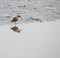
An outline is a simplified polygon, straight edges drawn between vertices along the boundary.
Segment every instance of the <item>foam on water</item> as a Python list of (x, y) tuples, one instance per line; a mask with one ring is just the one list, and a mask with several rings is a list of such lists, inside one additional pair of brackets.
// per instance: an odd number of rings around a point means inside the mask
[[(16, 16), (16, 15), (21, 15), (21, 16), (24, 22), (29, 21), (31, 20), (31, 18), (38, 19), (43, 21), (53, 21), (54, 20), (60, 19), (60, 1), (59, 0), (0, 0), (0, 24), (2, 24), (2, 23), (5, 24), (5, 23), (10, 23), (10, 21), (14, 16)], [(32, 21), (33, 21), (33, 20)]]

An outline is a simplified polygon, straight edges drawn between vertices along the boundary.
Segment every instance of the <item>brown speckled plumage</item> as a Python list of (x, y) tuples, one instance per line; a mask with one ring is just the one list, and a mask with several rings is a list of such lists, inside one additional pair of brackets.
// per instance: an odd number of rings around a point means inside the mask
[(14, 17), (11, 21), (12, 22), (17, 22), (19, 19), (18, 18), (22, 17), (18, 15), (19, 16)]

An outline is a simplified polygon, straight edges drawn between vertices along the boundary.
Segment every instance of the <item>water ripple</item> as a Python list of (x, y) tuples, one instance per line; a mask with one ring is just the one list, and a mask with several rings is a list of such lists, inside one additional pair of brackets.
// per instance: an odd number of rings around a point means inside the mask
[[(28, 20), (25, 18), (30, 18), (31, 17), (37, 19), (41, 19), (43, 21), (50, 21), (60, 19), (60, 1), (58, 0), (15, 0), (17, 1), (13, 0), (1, 0), (0, 5), (0, 22), (1, 20), (0, 25), (2, 21), (3, 23), (7, 21), (8, 21), (9, 23), (10, 19), (11, 19), (15, 16), (17, 15), (21, 15), (23, 19), (24, 22), (26, 20), (27, 21), (32, 19), (28, 19)], [(8, 19), (9, 20), (7, 20), (7, 19)]]

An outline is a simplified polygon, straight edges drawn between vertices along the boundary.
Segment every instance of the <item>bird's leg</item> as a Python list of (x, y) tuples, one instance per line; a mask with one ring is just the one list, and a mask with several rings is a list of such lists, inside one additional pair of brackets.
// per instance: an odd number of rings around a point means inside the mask
[(16, 27), (16, 23), (15, 21), (15, 25)]

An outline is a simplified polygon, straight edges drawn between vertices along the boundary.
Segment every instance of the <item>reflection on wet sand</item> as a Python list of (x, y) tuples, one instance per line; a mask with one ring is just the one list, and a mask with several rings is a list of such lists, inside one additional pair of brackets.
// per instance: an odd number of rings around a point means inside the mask
[(13, 26), (15, 27), (9, 28), (15, 32), (19, 33), (20, 31), (21, 33), (21, 28), (20, 30), (17, 26)]

